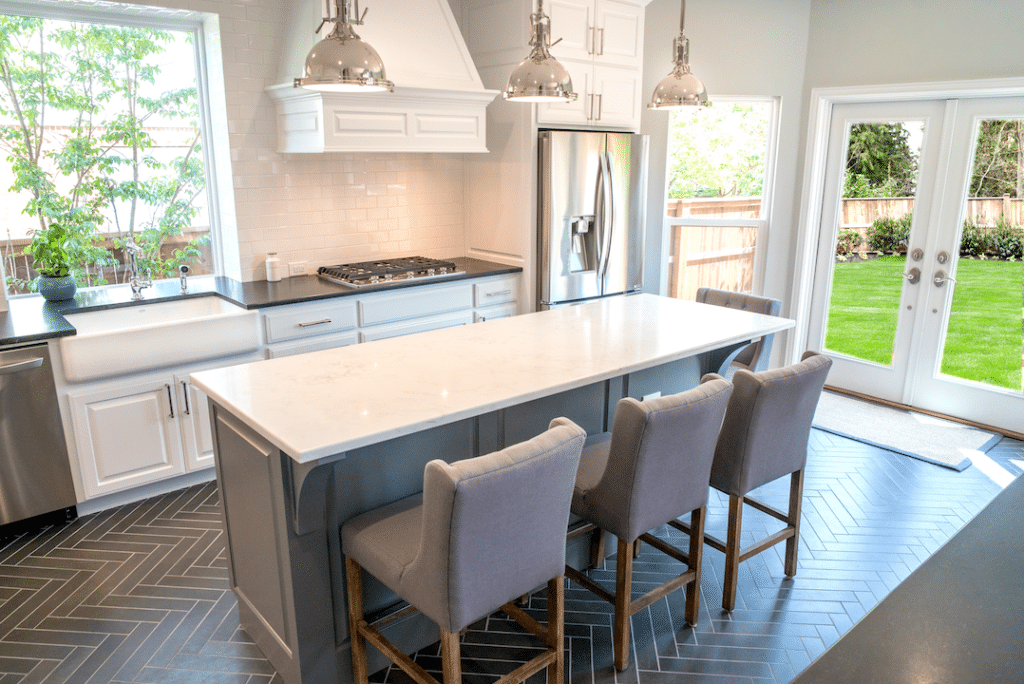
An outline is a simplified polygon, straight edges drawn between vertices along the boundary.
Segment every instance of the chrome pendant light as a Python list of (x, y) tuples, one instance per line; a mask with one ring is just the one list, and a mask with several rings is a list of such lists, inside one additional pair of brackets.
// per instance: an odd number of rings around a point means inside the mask
[(546, 102), (555, 101), (570, 102), (577, 99), (577, 94), (573, 90), (571, 79), (565, 68), (548, 53), (550, 34), (550, 20), (543, 12), (543, 0), (538, 0), (536, 13), (531, 14), (531, 35), (530, 44), (532, 48), (530, 55), (513, 70), (503, 95), (504, 99), (522, 102)]
[(355, 11), (352, 13), (352, 0), (337, 0), (337, 17), (325, 17), (316, 31), (318, 33), (325, 23), (334, 23), (334, 28), (328, 36), (316, 44), (308, 54), (305, 63), (305, 77), (294, 79), (294, 86), (321, 91), (346, 92), (368, 92), (393, 91), (395, 85), (387, 79), (383, 63), (377, 52), (354, 32), (352, 25), (362, 25), (366, 11), (359, 17), (358, 0), (355, 0)]
[(648, 109), (674, 109), (710, 107), (712, 103), (708, 101), (707, 91), (702, 81), (691, 73), (688, 61), (689, 43), (684, 34), (685, 0), (681, 0), (680, 35), (673, 40), (674, 67), (671, 73), (661, 80), (655, 89), (651, 101), (648, 105)]

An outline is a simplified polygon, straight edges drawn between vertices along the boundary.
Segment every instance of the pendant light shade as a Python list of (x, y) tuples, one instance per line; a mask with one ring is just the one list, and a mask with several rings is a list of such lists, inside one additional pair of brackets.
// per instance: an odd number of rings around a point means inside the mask
[(537, 12), (531, 15), (531, 37), (530, 44), (532, 48), (530, 55), (513, 70), (503, 95), (504, 99), (522, 102), (545, 102), (554, 101), (571, 102), (578, 98), (573, 89), (571, 79), (566, 69), (548, 53), (550, 30), (550, 20), (543, 12), (542, 6), (543, 0), (538, 0)]
[(655, 88), (651, 101), (648, 105), (648, 109), (680, 109), (693, 107), (698, 108), (711, 106), (706, 89), (702, 81), (691, 72), (688, 62), (689, 50), (689, 42), (684, 34), (685, 0), (681, 0), (680, 34), (673, 41), (674, 68)]
[(387, 79), (383, 63), (378, 53), (355, 33), (352, 27), (363, 23), (358, 11), (358, 1), (353, 15), (350, 0), (337, 0), (337, 16), (333, 18), (326, 17), (319, 27), (328, 22), (334, 23), (334, 28), (328, 36), (316, 44), (308, 54), (305, 63), (305, 76), (294, 80), (294, 86), (321, 91), (346, 92), (368, 92), (393, 91), (395, 85)]

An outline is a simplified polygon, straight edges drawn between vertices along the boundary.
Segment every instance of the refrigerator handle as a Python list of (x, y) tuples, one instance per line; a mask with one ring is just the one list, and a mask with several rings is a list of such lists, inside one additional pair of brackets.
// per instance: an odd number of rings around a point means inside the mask
[(606, 277), (609, 264), (610, 250), (614, 228), (614, 199), (610, 153), (601, 153), (601, 169), (602, 193), (600, 245), (598, 273), (600, 295), (605, 295)]

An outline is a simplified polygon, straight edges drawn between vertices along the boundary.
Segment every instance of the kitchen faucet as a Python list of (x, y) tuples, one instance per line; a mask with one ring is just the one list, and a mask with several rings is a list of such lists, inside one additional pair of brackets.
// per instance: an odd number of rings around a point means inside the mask
[(138, 270), (137, 255), (139, 248), (131, 236), (125, 242), (124, 249), (129, 257), (130, 279), (129, 283), (133, 293), (132, 298), (136, 300), (142, 299), (141, 291), (144, 288), (152, 286), (151, 269), (147, 269), (147, 276), (145, 280), (140, 279)]

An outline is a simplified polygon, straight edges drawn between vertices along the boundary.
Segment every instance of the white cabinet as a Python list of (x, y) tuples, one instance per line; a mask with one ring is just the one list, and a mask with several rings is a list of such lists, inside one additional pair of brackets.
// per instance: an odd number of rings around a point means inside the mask
[[(77, 452), (83, 488), (87, 499), (132, 488), (178, 475), (214, 467), (213, 450), (207, 398), (192, 386), (187, 378), (192, 371), (216, 366), (208, 364), (170, 372), (145, 374), (125, 380), (115, 380), (93, 383), (68, 392), (72, 429)], [(236, 361), (253, 360), (251, 356)]]
[(563, 38), (554, 49), (555, 56), (569, 72), (578, 96), (575, 102), (538, 104), (537, 123), (544, 125), (593, 125), (638, 130), (642, 103), (642, 57), (644, 10), (642, 3), (625, 0), (551, 0), (549, 7), (553, 38)]
[(263, 315), (268, 357), (274, 358), (338, 347), (356, 343), (359, 339), (356, 330), (358, 325), (357, 302), (350, 298), (336, 299), (269, 308)]

